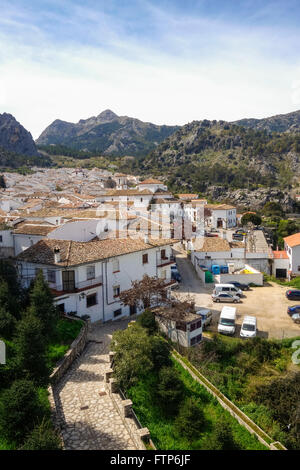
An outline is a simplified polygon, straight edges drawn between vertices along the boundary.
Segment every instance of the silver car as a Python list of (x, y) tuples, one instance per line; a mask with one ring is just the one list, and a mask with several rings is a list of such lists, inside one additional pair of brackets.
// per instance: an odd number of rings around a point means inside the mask
[(224, 302), (233, 303), (237, 303), (241, 301), (239, 296), (235, 295), (227, 294), (229, 293), (219, 292), (221, 293), (212, 294), (212, 300), (215, 302)]

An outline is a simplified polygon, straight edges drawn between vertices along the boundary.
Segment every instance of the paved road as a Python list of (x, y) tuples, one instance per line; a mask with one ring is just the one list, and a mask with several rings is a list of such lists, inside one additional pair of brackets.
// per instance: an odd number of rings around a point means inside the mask
[(300, 325), (295, 324), (287, 314), (287, 307), (298, 303), (287, 300), (285, 296), (286, 287), (281, 286), (275, 283), (269, 283), (261, 287), (254, 288), (246, 292), (240, 304), (217, 304), (212, 302), (211, 295), (214, 284), (204, 285), (198, 277), (192, 264), (187, 257), (186, 252), (177, 250), (176, 260), (182, 279), (179, 290), (175, 291), (173, 295), (177, 296), (181, 299), (192, 298), (195, 302), (196, 308), (205, 307), (210, 308), (213, 313), (212, 331), (216, 331), (219, 317), (223, 305), (231, 305), (237, 308), (237, 326), (236, 336), (238, 336), (244, 315), (253, 315), (257, 317), (259, 335), (263, 337), (280, 339), (286, 337), (291, 337), (300, 336)]
[(110, 366), (108, 357), (109, 347), (113, 330), (126, 328), (128, 321), (124, 320), (106, 324), (102, 326), (92, 326), (92, 330), (89, 336), (90, 341), (87, 345), (82, 355), (75, 361), (54, 390), (55, 399), (60, 418), (63, 424), (62, 433), (67, 450), (137, 450), (110, 398), (105, 390), (104, 373)]

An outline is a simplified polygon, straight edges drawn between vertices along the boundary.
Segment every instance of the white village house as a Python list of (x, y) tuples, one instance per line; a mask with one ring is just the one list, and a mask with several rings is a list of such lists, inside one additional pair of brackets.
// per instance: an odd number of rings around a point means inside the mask
[(119, 293), (132, 287), (131, 281), (141, 280), (145, 274), (165, 280), (166, 289), (175, 282), (171, 278), (172, 251), (171, 247), (175, 240), (130, 239), (112, 239), (100, 240), (96, 237), (89, 241), (82, 242), (67, 240), (59, 240), (44, 238), (18, 255), (16, 261), (21, 281), (26, 288), (41, 268), (55, 297), (55, 304), (65, 313), (76, 312), (77, 316), (89, 315), (92, 322), (99, 321), (105, 322), (137, 313), (135, 308), (122, 305), (119, 299)]

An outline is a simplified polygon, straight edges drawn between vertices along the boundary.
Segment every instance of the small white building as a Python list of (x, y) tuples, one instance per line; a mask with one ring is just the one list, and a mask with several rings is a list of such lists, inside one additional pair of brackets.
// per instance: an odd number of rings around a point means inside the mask
[(178, 320), (178, 315), (174, 312), (174, 308), (170, 307), (158, 307), (153, 310), (157, 322), (160, 329), (170, 338), (172, 342), (177, 343), (184, 347), (189, 347), (198, 344), (202, 339), (202, 323), (201, 316), (190, 312), (186, 312), (185, 315)]
[(147, 179), (137, 184), (138, 189), (141, 191), (148, 190), (152, 192), (153, 193), (157, 192), (158, 190), (167, 191), (167, 186), (163, 183), (160, 181), (156, 179), (150, 179)]
[(211, 215), (208, 219), (208, 226), (216, 229), (221, 228), (226, 229), (236, 227), (237, 223), (236, 209), (234, 206), (226, 204), (221, 204), (217, 205), (213, 204), (206, 204), (205, 208), (211, 211)]
[(289, 259), (289, 265), (288, 272), (289, 270), (289, 275), (299, 275), (300, 277), (300, 232), (297, 233), (284, 238), (284, 248), (286, 252)]

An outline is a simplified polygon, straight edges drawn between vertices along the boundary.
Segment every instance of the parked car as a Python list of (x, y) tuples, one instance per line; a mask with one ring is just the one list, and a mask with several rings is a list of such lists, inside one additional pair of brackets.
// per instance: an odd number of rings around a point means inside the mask
[(181, 276), (178, 270), (171, 270), (171, 278), (177, 281), (177, 282), (181, 282), (182, 280)]
[(211, 324), (212, 320), (212, 314), (211, 310), (204, 308), (202, 308), (197, 311), (196, 310), (196, 314), (201, 315), (202, 323), (203, 327), (206, 327)]
[(300, 313), (300, 305), (298, 305), (294, 306), (288, 307), (287, 311), (288, 315), (292, 316), (294, 314)]
[(208, 237), (217, 237), (220, 236), (216, 233), (209, 232), (205, 232), (205, 236)]
[(291, 318), (292, 318), (292, 319), (295, 323), (300, 324), (300, 314), (298, 313), (294, 314), (293, 314)]
[(178, 268), (176, 263), (171, 265), (171, 270), (177, 270), (178, 272)]
[(286, 297), (290, 300), (300, 300), (300, 290), (290, 290), (286, 291)]
[(243, 229), (238, 229), (235, 231), (235, 235), (236, 234), (246, 235), (246, 231)]
[(242, 283), (235, 281), (233, 281), (229, 282), (239, 289), (243, 291), (248, 290), (249, 290), (249, 285), (247, 284)]
[(245, 316), (243, 320), (243, 321), (240, 332), (240, 337), (243, 338), (252, 338), (256, 336), (257, 332), (257, 322), (256, 317), (252, 316)]
[(224, 302), (235, 303), (240, 302), (240, 297), (237, 295), (233, 295), (221, 292), (217, 294), (212, 294), (212, 300), (215, 302)]
[(238, 288), (231, 283), (229, 284), (223, 284), (219, 283), (221, 284), (215, 284), (215, 287), (213, 291), (214, 294), (221, 293), (227, 293), (232, 295), (236, 295), (240, 297), (243, 295), (243, 291)]
[(244, 235), (239, 233), (237, 234), (238, 233), (233, 233), (232, 236), (232, 240), (241, 241), (243, 241), (244, 237)]

